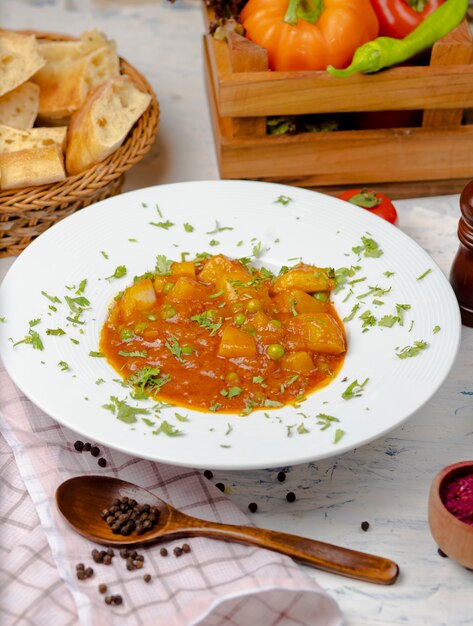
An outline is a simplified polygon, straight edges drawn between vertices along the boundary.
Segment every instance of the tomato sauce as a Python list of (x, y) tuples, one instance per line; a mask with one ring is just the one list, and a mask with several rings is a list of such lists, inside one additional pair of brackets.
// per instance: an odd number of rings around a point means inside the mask
[(335, 285), (330, 270), (300, 264), (277, 277), (239, 261), (218, 255), (193, 262), (160, 264), (159, 272), (146, 275), (117, 297), (101, 332), (100, 349), (114, 369), (136, 390), (176, 405), (204, 411), (248, 413), (259, 408), (268, 409), (295, 403), (332, 380), (342, 365), (346, 349), (345, 330), (328, 296)]

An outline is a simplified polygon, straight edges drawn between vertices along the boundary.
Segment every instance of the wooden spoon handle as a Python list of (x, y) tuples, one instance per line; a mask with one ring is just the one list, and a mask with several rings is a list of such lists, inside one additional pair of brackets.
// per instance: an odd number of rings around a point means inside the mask
[(399, 568), (396, 563), (388, 559), (361, 552), (286, 533), (245, 526), (217, 524), (180, 514), (179, 519), (171, 520), (171, 526), (175, 521), (175, 527), (179, 534), (190, 536), (203, 536), (255, 545), (287, 555), (307, 565), (326, 571), (378, 584), (390, 584), (394, 583), (399, 573)]

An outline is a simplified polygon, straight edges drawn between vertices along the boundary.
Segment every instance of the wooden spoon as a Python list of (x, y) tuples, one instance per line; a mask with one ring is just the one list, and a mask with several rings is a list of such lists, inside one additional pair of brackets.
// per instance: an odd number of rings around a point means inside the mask
[[(254, 545), (285, 554), (307, 565), (349, 577), (379, 584), (393, 584), (399, 573), (399, 566), (392, 561), (384, 558), (285, 533), (246, 526), (230, 525), (201, 520), (187, 515), (176, 509), (143, 488), (116, 478), (97, 476), (79, 476), (63, 482), (56, 491), (56, 500), (59, 511), (68, 523), (79, 533), (88, 539), (100, 544), (111, 546), (130, 546), (191, 536), (203, 536)], [(135, 499), (139, 504), (149, 504), (158, 508), (160, 512), (159, 522), (144, 535), (125, 536), (113, 534), (109, 526), (101, 517), (102, 510), (111, 506), (113, 500), (124, 496)]]

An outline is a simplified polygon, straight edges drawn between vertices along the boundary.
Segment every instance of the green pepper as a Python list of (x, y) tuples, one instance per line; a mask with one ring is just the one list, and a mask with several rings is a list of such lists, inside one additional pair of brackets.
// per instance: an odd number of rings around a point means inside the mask
[(437, 41), (454, 29), (463, 20), (468, 7), (468, 0), (447, 0), (422, 22), (419, 26), (403, 39), (398, 39), (386, 37), (380, 37), (365, 44), (356, 50), (351, 65), (345, 69), (338, 69), (328, 65), (327, 70), (331, 75), (339, 77), (350, 76), (356, 72), (371, 73), (401, 63), (431, 47)]

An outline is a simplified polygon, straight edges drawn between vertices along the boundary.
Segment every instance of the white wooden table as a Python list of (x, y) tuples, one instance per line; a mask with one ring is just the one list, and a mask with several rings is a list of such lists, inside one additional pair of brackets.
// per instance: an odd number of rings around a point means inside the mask
[[(473, 573), (438, 555), (427, 525), (427, 499), (430, 482), (439, 469), (453, 462), (473, 458), (473, 329), (463, 328), (461, 348), (455, 365), (443, 386), (430, 401), (403, 426), (365, 447), (332, 459), (287, 469), (287, 480), (281, 484), (276, 478), (278, 469), (247, 472), (217, 472), (213, 480), (225, 483), (230, 497), (245, 510), (249, 502), (256, 502), (259, 508), (253, 519), (257, 525), (291, 532), (386, 556), (398, 562), (402, 571), (399, 581), (392, 587), (378, 587), (307, 569), (340, 603), (348, 626), (375, 626), (400, 624), (438, 626), (464, 626), (473, 624)], [(117, 41), (120, 54), (139, 69), (149, 79), (157, 94), (161, 109), (161, 124), (155, 145), (144, 161), (127, 175), (124, 191), (157, 184), (189, 180), (217, 179), (218, 175), (204, 86), (201, 46), (203, 26), (198, 0), (180, 0), (175, 4), (151, 0), (2, 0), (2, 28), (27, 28), (76, 34), (92, 28), (98, 28)], [(432, 255), (447, 275), (457, 247), (456, 228), (459, 213), (457, 196), (397, 202), (401, 227)], [(13, 260), (0, 259), (0, 281)], [(290, 505), (284, 498), (288, 490), (296, 493), (297, 501)], [(360, 530), (360, 522), (367, 520), (371, 524), (367, 533)]]

